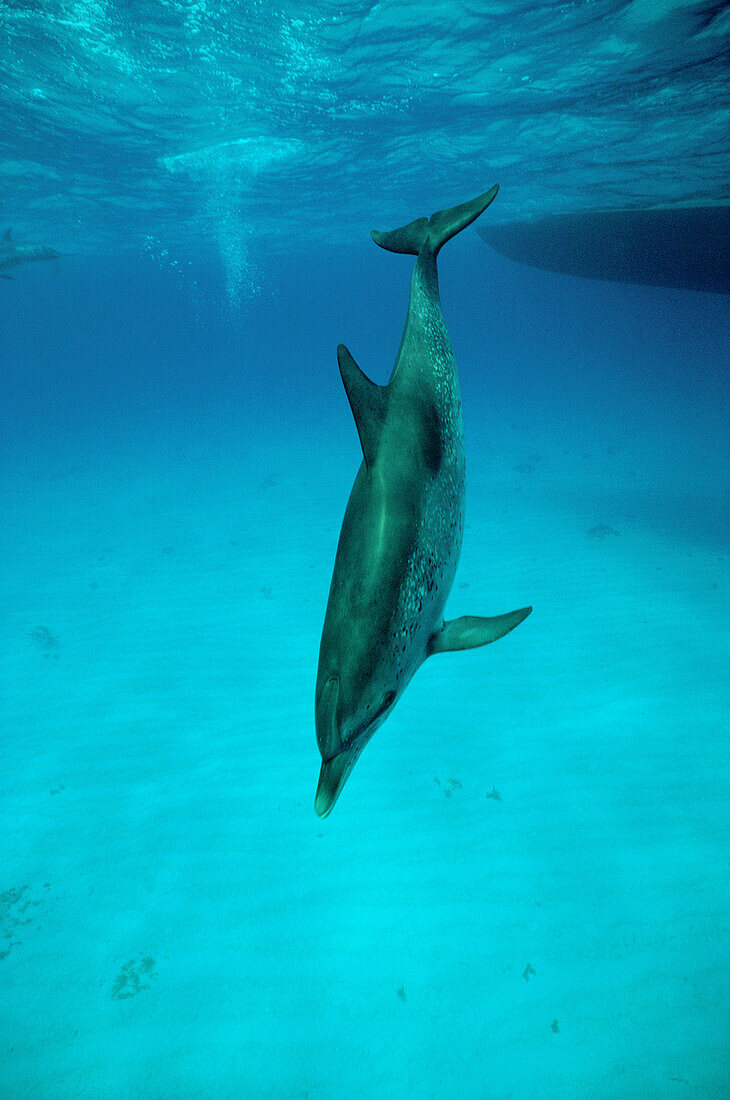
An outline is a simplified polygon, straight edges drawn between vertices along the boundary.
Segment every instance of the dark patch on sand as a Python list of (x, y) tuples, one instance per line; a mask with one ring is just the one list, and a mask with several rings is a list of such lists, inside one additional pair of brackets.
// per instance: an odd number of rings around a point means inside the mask
[(156, 977), (155, 966), (155, 961), (151, 956), (145, 955), (139, 961), (131, 959), (121, 967), (112, 987), (111, 997), (116, 1000), (127, 999), (136, 995), (142, 991), (150, 988), (149, 982), (145, 982), (145, 979), (151, 979)]

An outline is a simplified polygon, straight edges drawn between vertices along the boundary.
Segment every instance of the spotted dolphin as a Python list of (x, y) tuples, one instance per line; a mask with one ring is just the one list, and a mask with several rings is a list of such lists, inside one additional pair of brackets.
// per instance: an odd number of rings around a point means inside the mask
[(445, 623), (442, 613), (454, 579), (463, 539), (465, 458), (458, 374), (440, 303), (436, 260), (442, 245), (473, 222), (493, 202), (498, 186), (473, 200), (391, 231), (371, 233), (376, 244), (389, 251), (417, 255), (404, 334), (388, 385), (376, 385), (365, 376), (343, 344), (337, 348), (339, 367), (361, 443), (363, 458), (347, 504), (338, 545), (321, 640), (315, 695), (315, 725), (322, 762), (314, 808), (320, 817), (328, 816), (364, 746), (390, 713), (417, 669), (430, 654), (476, 647), (498, 639), (518, 625), (532, 610), (528, 607), (492, 618), (466, 616)]
[(47, 246), (31, 244), (18, 244), (14, 241), (11, 230), (7, 229), (0, 241), (0, 277), (8, 279), (13, 277), (3, 273), (5, 269), (29, 262), (58, 258), (61, 254)]

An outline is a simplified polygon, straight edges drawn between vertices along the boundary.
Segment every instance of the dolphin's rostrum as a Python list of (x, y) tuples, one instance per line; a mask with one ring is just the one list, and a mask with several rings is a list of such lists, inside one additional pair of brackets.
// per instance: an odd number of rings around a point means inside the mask
[(432, 653), (476, 647), (500, 638), (528, 616), (530, 607), (492, 618), (464, 617), (445, 624), (442, 613), (456, 572), (463, 536), (465, 459), (459, 384), (453, 352), (443, 318), (439, 296), (436, 259), (443, 244), (474, 221), (495, 198), (497, 186), (472, 201), (418, 220), (390, 232), (371, 234), (376, 244), (390, 251), (417, 255), (405, 328), (389, 384), (377, 386), (363, 374), (344, 345), (338, 347), (339, 366), (362, 446), (363, 459), (348, 502), (340, 535), (321, 640), (315, 698), (315, 723), (322, 764), (314, 806), (320, 817), (328, 816), (364, 745), (389, 714), (419, 665)]

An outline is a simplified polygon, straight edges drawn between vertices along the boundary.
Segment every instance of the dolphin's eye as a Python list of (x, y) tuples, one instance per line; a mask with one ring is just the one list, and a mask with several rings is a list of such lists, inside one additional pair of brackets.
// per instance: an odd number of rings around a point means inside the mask
[(391, 690), (385, 694), (381, 703), (377, 708), (375, 712), (368, 720), (368, 726), (375, 722), (390, 708), (396, 697), (396, 692)]

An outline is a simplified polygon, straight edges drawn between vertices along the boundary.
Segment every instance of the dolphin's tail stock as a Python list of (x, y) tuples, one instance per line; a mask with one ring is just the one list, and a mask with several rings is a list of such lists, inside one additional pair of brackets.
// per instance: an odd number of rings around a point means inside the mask
[(422, 217), (404, 226), (388, 232), (371, 231), (371, 236), (375, 243), (384, 249), (397, 253), (418, 255), (426, 243), (435, 256), (445, 243), (476, 220), (492, 202), (498, 191), (498, 185), (494, 185), (489, 191), (466, 203), (434, 213), (430, 218)]

